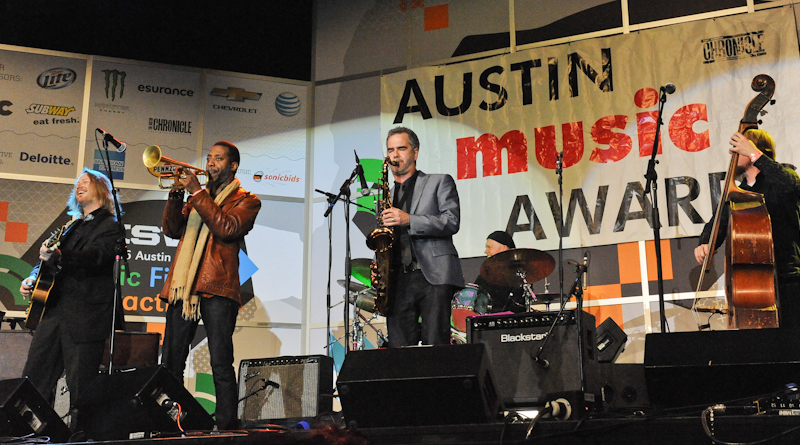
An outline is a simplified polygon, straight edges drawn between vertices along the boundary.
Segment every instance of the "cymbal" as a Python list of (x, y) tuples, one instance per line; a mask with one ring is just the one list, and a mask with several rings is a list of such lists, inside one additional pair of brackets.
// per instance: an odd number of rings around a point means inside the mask
[[(360, 283), (355, 282), (351, 281), (350, 284), (349, 291), (352, 292), (359, 292), (369, 288), (368, 287)], [(345, 279), (340, 279), (336, 282), (341, 286), (347, 288)]]
[(523, 280), (519, 277), (517, 273), (525, 273), (525, 282), (533, 283), (547, 277), (555, 268), (555, 261), (549, 253), (533, 249), (524, 249), (520, 248), (504, 251), (486, 259), (482, 265), (480, 271), (482, 277), (492, 284), (500, 286), (519, 286), (523, 284)]
[(371, 280), (370, 278), (371, 274), (370, 267), (372, 260), (368, 258), (358, 258), (354, 259), (351, 259), (351, 273), (353, 278), (357, 280), (361, 283), (367, 286), (371, 286)]

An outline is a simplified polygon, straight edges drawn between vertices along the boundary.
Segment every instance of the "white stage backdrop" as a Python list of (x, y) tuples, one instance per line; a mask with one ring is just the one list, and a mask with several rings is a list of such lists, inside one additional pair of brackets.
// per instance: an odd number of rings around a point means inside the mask
[(461, 257), (481, 256), (486, 235), (495, 230), (512, 230), (517, 246), (551, 250), (558, 247), (559, 184), (555, 169), (557, 152), (563, 151), (564, 247), (612, 244), (653, 238), (647, 215), (653, 201), (644, 195), (646, 167), (653, 147), (659, 86), (672, 82), (678, 91), (666, 98), (658, 155), (658, 201), (664, 238), (697, 235), (711, 215), (719, 183), (728, 165), (728, 137), (737, 129), (747, 104), (757, 93), (750, 88), (753, 77), (764, 72), (776, 80), (776, 106), (770, 106), (761, 126), (776, 138), (778, 161), (791, 163), (800, 123), (797, 37), (791, 7), (758, 12), (519, 52), (460, 64), (411, 70), (385, 76), (382, 83), (381, 131), (397, 126), (411, 127), (422, 139), (418, 167), (429, 173), (449, 173), (455, 178), (461, 199), (462, 225), (455, 242)]

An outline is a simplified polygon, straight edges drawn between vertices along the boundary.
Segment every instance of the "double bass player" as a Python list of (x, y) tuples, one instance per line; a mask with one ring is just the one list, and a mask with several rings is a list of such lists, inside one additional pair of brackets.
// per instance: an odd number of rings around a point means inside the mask
[[(800, 178), (793, 168), (776, 162), (775, 157), (775, 142), (769, 133), (760, 129), (747, 129), (744, 133), (736, 132), (731, 136), (729, 153), (739, 153), (736, 176), (742, 176), (741, 189), (763, 194), (772, 229), (777, 277), (777, 295), (778, 313), (781, 329), (800, 326)], [(700, 237), (698, 246), (694, 251), (696, 260), (702, 264), (709, 251), (709, 243), (714, 217), (706, 225)], [(729, 204), (725, 203), (719, 225), (722, 229), (728, 226)], [(719, 247), (724, 239), (725, 229), (719, 231), (716, 245)]]

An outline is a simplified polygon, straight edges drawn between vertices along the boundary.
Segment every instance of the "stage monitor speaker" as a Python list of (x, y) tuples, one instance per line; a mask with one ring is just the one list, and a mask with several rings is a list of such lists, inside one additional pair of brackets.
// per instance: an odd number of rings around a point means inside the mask
[(481, 423), (493, 421), (498, 417), (500, 406), (490, 368), (490, 362), (483, 344), (446, 346), (431, 346), (352, 351), (347, 354), (338, 377), (337, 386), (346, 423), (351, 428), (389, 427)]
[(609, 317), (598, 326), (596, 334), (597, 339), (598, 363), (611, 363), (615, 361), (624, 350), (627, 339), (627, 335), (616, 323), (613, 319)]
[(0, 436), (7, 437), (20, 437), (32, 434), (36, 436), (49, 436), (51, 442), (62, 443), (67, 442), (71, 436), (71, 432), (44, 398), (26, 377), (0, 381)]
[[(514, 408), (544, 406), (548, 394), (583, 390), (596, 395), (598, 390), (595, 370), (597, 362), (595, 316), (581, 311), (584, 334), (583, 348), (579, 351), (575, 310), (570, 310), (558, 317), (558, 312), (538, 312), (504, 315), (488, 315), (468, 318), (467, 329), (467, 343), (481, 343), (485, 344), (492, 363), (499, 395), (506, 408)], [(556, 324), (540, 355), (542, 362), (534, 363), (534, 358), (555, 320)], [(580, 368), (582, 359), (587, 384), (582, 388)]]
[(282, 419), (294, 419), (313, 418), (324, 412), (333, 412), (333, 375), (334, 363), (332, 358), (320, 355), (313, 356), (287, 356), (272, 358), (241, 360), (239, 368), (239, 395), (238, 416), (245, 425), (252, 425)]
[(645, 374), (651, 403), (661, 408), (714, 404), (742, 398), (752, 398), (781, 390), (787, 383), (797, 383), (800, 378), (800, 329), (782, 329), (758, 329), (650, 334), (646, 335), (645, 352)]
[(601, 363), (598, 367), (600, 397), (603, 403), (603, 409), (607, 411), (622, 411), (646, 408), (649, 406), (649, 400), (645, 377), (644, 364), (627, 363), (623, 364)]
[(180, 426), (185, 430), (213, 430), (214, 421), (201, 405), (165, 367), (155, 366), (146, 366), (127, 370), (120, 370), (111, 374), (100, 374), (74, 404), (78, 409), (77, 428), (85, 432), (89, 439), (98, 441), (149, 438), (156, 432), (179, 432), (178, 417), (180, 412)]

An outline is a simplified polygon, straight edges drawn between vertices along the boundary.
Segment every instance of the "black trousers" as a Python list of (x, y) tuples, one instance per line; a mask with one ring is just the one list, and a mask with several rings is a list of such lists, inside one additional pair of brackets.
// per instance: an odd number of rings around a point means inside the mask
[(417, 270), (409, 273), (400, 273), (396, 282), (396, 289), (395, 298), (392, 304), (392, 311), (387, 318), (388, 340), (389, 347), (416, 346), (420, 341), (427, 345), (450, 344), (450, 328), (451, 300), (458, 287), (451, 285), (433, 285), (426, 280), (421, 270)]
[[(238, 390), (233, 362), (234, 358), (232, 336), (234, 332), (239, 306), (236, 301), (223, 297), (200, 298), (200, 311), (206, 332), (216, 396), (216, 407), (215, 418), (218, 429), (238, 429), (237, 409), (238, 405)], [(182, 316), (182, 303), (168, 305), (162, 357), (162, 363), (183, 383), (184, 371), (191, 343), (194, 337), (199, 321), (185, 320)]]
[(52, 402), (55, 395), (54, 390), (61, 375), (65, 372), (67, 384), (70, 390), (70, 403), (73, 404), (84, 390), (89, 386), (98, 373), (105, 347), (105, 340), (89, 342), (76, 343), (61, 323), (62, 317), (75, 316), (70, 314), (61, 313), (61, 307), (57, 306), (48, 310), (35, 332), (29, 351), (23, 373), (46, 399)]

